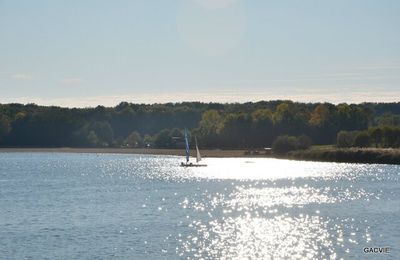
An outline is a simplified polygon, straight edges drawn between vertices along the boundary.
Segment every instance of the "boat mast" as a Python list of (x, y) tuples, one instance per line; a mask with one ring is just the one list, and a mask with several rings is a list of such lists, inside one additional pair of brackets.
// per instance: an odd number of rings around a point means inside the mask
[(186, 163), (190, 162), (189, 161), (189, 159), (190, 153), (189, 148), (188, 135), (186, 127), (185, 129), (185, 133), (184, 131), (185, 137), (185, 147), (186, 159)]

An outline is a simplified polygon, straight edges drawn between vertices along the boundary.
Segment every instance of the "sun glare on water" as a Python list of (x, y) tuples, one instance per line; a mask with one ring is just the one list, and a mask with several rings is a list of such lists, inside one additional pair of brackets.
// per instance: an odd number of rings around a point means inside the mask
[(254, 180), (292, 178), (304, 178), (308, 177), (329, 178), (339, 178), (342, 174), (354, 175), (360, 170), (358, 166), (349, 167), (349, 165), (343, 164), (322, 163), (314, 162), (313, 163), (307, 162), (285, 160), (273, 159), (267, 159), (253, 158), (249, 159), (227, 158), (222, 159), (208, 158), (207, 161), (208, 167), (193, 170), (189, 170), (192, 175), (199, 178), (216, 179)]
[[(377, 236), (371, 230), (370, 220), (362, 204), (380, 200), (383, 192), (365, 184), (380, 180), (380, 178), (398, 178), (394, 175), (382, 176), (382, 166), (368, 165), (308, 162), (260, 158), (207, 158), (203, 161), (208, 167), (180, 167), (181, 157), (154, 156), (151, 160), (126, 159), (133, 164), (117, 162), (114, 166), (126, 165), (126, 178), (130, 178), (138, 172), (145, 173), (141, 178), (145, 181), (151, 179), (158, 183), (167, 183), (173, 187), (174, 206), (167, 211), (162, 207), (157, 206), (159, 214), (167, 214), (162, 218), (168, 218), (168, 212), (172, 211), (183, 217), (175, 220), (177, 232), (169, 234), (165, 242), (167, 247), (173, 240), (177, 247), (165, 249), (165, 253), (173, 251), (182, 259), (286, 259), (335, 259), (354, 253), (355, 249), (374, 240)], [(349, 209), (368, 217), (355, 218), (353, 213), (349, 215)], [(106, 172), (115, 172), (111, 166)]]
[[(370, 238), (369, 225), (362, 230), (355, 230), (356, 220), (350, 218), (334, 219), (326, 213), (326, 208), (337, 203), (378, 198), (379, 194), (370, 193), (362, 189), (350, 190), (344, 187), (326, 186), (307, 184), (303, 184), (304, 180), (335, 181), (342, 179), (351, 180), (357, 177), (362, 168), (356, 165), (300, 162), (283, 160), (267, 159), (207, 159), (208, 167), (191, 170), (194, 177), (212, 180), (236, 180), (227, 188), (222, 191), (212, 191), (206, 190), (191, 199), (186, 198), (181, 203), (182, 208), (189, 212), (187, 216), (205, 216), (189, 218), (191, 222), (187, 225), (194, 231), (184, 237), (177, 237), (182, 246), (176, 250), (181, 257), (212, 259), (286, 259), (289, 255), (291, 259), (336, 259), (338, 250), (344, 252), (349, 251), (351, 243), (356, 245), (361, 241), (366, 241)], [(350, 238), (343, 238), (349, 234)]]

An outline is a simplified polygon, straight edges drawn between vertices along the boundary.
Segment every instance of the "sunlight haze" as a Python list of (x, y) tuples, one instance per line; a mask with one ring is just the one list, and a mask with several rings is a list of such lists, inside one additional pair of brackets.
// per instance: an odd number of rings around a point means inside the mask
[(16, 102), (68, 106), (95, 106), (100, 104), (112, 106), (122, 101), (142, 103), (191, 101), (218, 102), (240, 102), (279, 99), (288, 99), (307, 102), (327, 101), (335, 103), (373, 101), (380, 102), (398, 101), (400, 94), (400, 33), (400, 2), (394, 0), (374, 1), (354, 0), (322, 1), (202, 0), (99, 1), (0, 0), (0, 103)]

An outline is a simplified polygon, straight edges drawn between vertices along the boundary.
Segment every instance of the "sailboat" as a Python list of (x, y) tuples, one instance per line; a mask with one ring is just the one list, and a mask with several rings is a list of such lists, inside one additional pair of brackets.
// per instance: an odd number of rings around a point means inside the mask
[(190, 162), (190, 153), (188, 137), (187, 129), (185, 129), (185, 152), (186, 162), (182, 162), (181, 165), (183, 167), (204, 167), (208, 165), (204, 164), (200, 164), (199, 162), (202, 160), (200, 152), (198, 148), (197, 139), (195, 136), (196, 155), (196, 163), (194, 163)]

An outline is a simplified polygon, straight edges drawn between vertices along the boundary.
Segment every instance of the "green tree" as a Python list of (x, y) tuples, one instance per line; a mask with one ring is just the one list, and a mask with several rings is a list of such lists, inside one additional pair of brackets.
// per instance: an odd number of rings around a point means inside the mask
[(99, 140), (95, 132), (93, 131), (94, 130), (90, 131), (87, 137), (87, 139), (89, 143), (91, 146), (95, 146), (99, 145)]
[(362, 131), (358, 133), (357, 133), (354, 140), (354, 146), (359, 147), (369, 147), (370, 145), (370, 138), (367, 132), (366, 131)]
[(251, 119), (247, 114), (243, 113), (236, 113), (238, 114), (231, 113), (226, 116), (223, 121), (222, 126), (219, 132), (220, 134), (220, 138), (224, 141), (225, 146), (243, 148), (251, 146), (249, 142), (251, 134), (251, 127), (252, 123)]
[(370, 136), (372, 140), (375, 145), (375, 147), (378, 147), (382, 145), (383, 134), (383, 130), (382, 129), (378, 127), (373, 127), (375, 128), (370, 128), (368, 131)]
[(384, 147), (391, 148), (395, 148), (400, 146), (400, 128), (399, 128), (387, 126), (383, 127), (383, 139)]
[(380, 116), (377, 120), (378, 125), (381, 126), (400, 126), (400, 115), (395, 114), (388, 112)]
[(310, 125), (315, 126), (321, 126), (326, 123), (329, 119), (329, 109), (323, 104), (319, 104), (314, 110), (311, 114), (311, 117), (309, 121)]
[(183, 134), (181, 130), (177, 128), (175, 128), (170, 131), (170, 136), (173, 138), (183, 138), (184, 135)]
[(304, 150), (305, 150), (311, 147), (312, 143), (312, 142), (311, 138), (306, 135), (302, 135), (298, 137), (297, 138), (297, 149)]
[(0, 143), (4, 137), (5, 136), (10, 132), (11, 128), (10, 122), (9, 118), (3, 115), (0, 115)]
[(199, 123), (199, 127), (195, 130), (197, 136), (203, 145), (210, 147), (216, 147), (219, 145), (220, 141), (219, 135), (219, 131), (222, 125), (222, 118), (220, 114), (217, 110), (213, 109), (212, 109), (205, 111), (202, 115), (202, 117)]
[(102, 146), (109, 146), (113, 141), (113, 131), (109, 123), (107, 122), (101, 122), (97, 121), (93, 123), (92, 123), (89, 129), (95, 133), (98, 139), (98, 144)]
[(15, 119), (16, 120), (22, 120), (25, 116), (26, 118), (26, 113), (24, 112), (18, 112), (17, 114), (16, 112)]
[(291, 118), (291, 114), (289, 110), (289, 104), (284, 102), (278, 105), (274, 114), (274, 120), (276, 123), (289, 122)]
[(297, 138), (293, 136), (290, 136), (286, 135), (284, 136), (280, 136), (276, 139), (272, 145), (272, 149), (274, 153), (279, 154), (285, 154), (291, 151), (297, 150), (298, 148)]
[(140, 134), (136, 131), (134, 131), (124, 140), (124, 144), (129, 147), (141, 147), (142, 145), (142, 138)]
[(344, 131), (340, 131), (337, 135), (337, 144), (336, 142), (337, 147), (342, 148), (346, 148), (354, 146), (355, 134), (354, 132)]
[(213, 109), (209, 110), (208, 110), (203, 113), (201, 120), (199, 123), (199, 127), (207, 134), (212, 134), (217, 132), (217, 128), (218, 129), (221, 122), (221, 117), (218, 111)]
[(149, 135), (145, 135), (143, 138), (143, 144), (145, 147), (149, 147), (153, 146), (154, 142), (154, 138), (153, 137)]
[(274, 133), (273, 124), (273, 112), (269, 109), (257, 109), (251, 114), (252, 122), (252, 135), (250, 139), (252, 146), (258, 147), (263, 146), (270, 146), (272, 143)]
[(8, 134), (11, 129), (10, 120), (7, 116), (4, 115), (0, 115), (0, 137)]
[(171, 131), (168, 129), (164, 129), (158, 133), (155, 137), (154, 143), (157, 147), (162, 148), (168, 148), (172, 146), (173, 142), (173, 140), (171, 136)]

